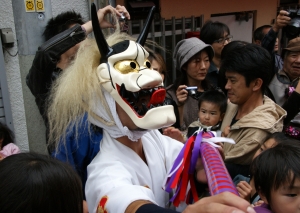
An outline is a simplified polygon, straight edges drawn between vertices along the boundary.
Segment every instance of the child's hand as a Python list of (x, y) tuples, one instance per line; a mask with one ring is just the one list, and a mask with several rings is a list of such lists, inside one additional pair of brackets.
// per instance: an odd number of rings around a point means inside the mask
[(262, 205), (264, 202), (263, 200), (260, 200), (258, 201), (251, 205), (253, 206), (253, 207)]
[(230, 126), (228, 126), (224, 128), (224, 130), (221, 135), (223, 137), (227, 137), (230, 131)]
[(172, 138), (179, 141), (184, 143), (185, 141), (182, 133), (179, 129), (172, 127), (168, 127), (163, 130), (163, 134)]
[(245, 200), (250, 201), (252, 188), (246, 181), (240, 181), (237, 185), (237, 189), (240, 195), (240, 197), (244, 198)]

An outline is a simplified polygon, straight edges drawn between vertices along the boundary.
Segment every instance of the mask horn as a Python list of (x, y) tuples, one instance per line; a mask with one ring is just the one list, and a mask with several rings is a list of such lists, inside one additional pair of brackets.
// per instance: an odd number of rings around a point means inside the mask
[(145, 43), (148, 35), (149, 29), (151, 25), (153, 18), (155, 7), (154, 5), (151, 9), (146, 21), (145, 25), (143, 29), (136, 42), (137, 43), (141, 44), (143, 47)]
[(106, 63), (107, 61), (108, 55), (113, 51), (111, 47), (108, 45), (100, 27), (97, 12), (96, 5), (93, 3), (92, 2), (91, 9), (92, 23), (95, 39), (97, 43), (98, 48), (101, 54), (101, 58), (100, 63)]

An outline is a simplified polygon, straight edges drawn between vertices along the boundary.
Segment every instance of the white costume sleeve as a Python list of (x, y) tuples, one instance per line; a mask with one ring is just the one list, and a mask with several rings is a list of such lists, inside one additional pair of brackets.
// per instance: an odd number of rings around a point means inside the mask
[(164, 192), (161, 186), (169, 168), (173, 165), (173, 161), (177, 156), (183, 145), (177, 141), (162, 135), (157, 131), (152, 131), (142, 136), (143, 147), (147, 161), (147, 164), (135, 153), (129, 148), (104, 134), (104, 136), (99, 153), (88, 167), (88, 179), (86, 185), (86, 196), (90, 212), (94, 213), (98, 209), (108, 213), (123, 213), (131, 202), (138, 200), (147, 200), (162, 207), (168, 202), (168, 194)]

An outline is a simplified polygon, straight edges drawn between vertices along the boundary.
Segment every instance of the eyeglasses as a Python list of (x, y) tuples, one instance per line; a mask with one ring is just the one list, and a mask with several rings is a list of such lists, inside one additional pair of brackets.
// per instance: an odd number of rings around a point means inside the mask
[(224, 38), (221, 38), (217, 40), (214, 41), (214, 43), (219, 43), (223, 44), (226, 42), (224, 41), (230, 42), (231, 42), (231, 41), (233, 37), (232, 35), (229, 35)]

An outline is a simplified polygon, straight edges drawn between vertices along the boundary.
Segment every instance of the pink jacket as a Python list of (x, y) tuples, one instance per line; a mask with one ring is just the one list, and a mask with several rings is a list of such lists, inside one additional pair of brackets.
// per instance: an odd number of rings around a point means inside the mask
[(11, 156), (9, 155), (20, 153), (20, 151), (19, 147), (12, 143), (10, 143), (5, 146), (3, 148), (0, 152), (0, 156), (1, 155), (4, 157)]

